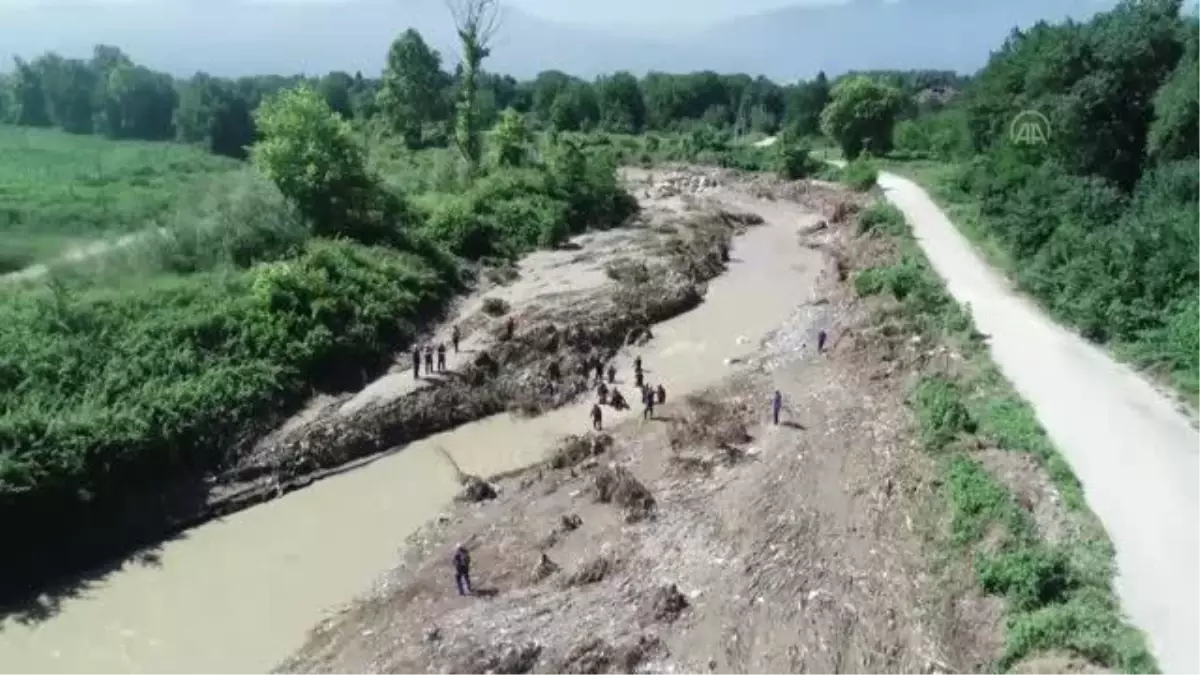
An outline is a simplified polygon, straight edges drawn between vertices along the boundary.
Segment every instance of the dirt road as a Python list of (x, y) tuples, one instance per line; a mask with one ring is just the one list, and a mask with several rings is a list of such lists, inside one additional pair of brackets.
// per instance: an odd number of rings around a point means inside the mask
[(1088, 504), (1102, 521), (1116, 547), (1119, 576), (1115, 583), (1123, 604), (1134, 623), (1147, 633), (1163, 672), (1200, 672), (1196, 638), (1200, 631), (1198, 570), (1200, 566), (1200, 459), (1197, 454), (1200, 437), (1169, 400), (1137, 374), (1079, 336), (1059, 326), (988, 267), (927, 194), (912, 181), (882, 172), (878, 181), (889, 200), (904, 212), (927, 257), (956, 299), (969, 305), (979, 331), (990, 336), (991, 353), (1001, 370), (1036, 411), (1039, 419), (1085, 487)]

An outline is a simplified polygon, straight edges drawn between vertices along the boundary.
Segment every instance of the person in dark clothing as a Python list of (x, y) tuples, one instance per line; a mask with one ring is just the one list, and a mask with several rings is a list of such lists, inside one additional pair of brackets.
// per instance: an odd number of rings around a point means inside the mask
[(598, 386), (597, 390), (599, 402), (602, 405), (607, 403), (608, 399), (609, 390), (607, 386), (602, 382)]
[(628, 408), (628, 404), (618, 390), (614, 387), (611, 391), (610, 400), (610, 405), (617, 410), (622, 410)]
[(592, 425), (594, 430), (601, 431), (602, 427), (602, 411), (601, 407), (598, 403), (593, 405), (591, 412)]
[(635, 387), (640, 389), (644, 387), (644, 373), (639, 369), (635, 371)]
[(453, 563), (455, 571), (455, 581), (459, 594), (464, 596), (472, 593), (470, 578), (470, 556), (468, 550), (461, 544), (457, 544), (453, 559)]
[(643, 369), (642, 364), (642, 359), (640, 355), (635, 357), (634, 364), (634, 368), (636, 373), (640, 373)]
[(434, 370), (434, 352), (432, 346), (427, 346), (424, 355), (424, 365), (426, 373), (432, 373)]
[(827, 334), (825, 330), (821, 329), (818, 333), (817, 338), (817, 347), (818, 353), (823, 353), (827, 338)]
[(505, 329), (505, 340), (511, 340), (515, 333), (515, 320), (511, 317), (509, 317), (506, 322)]
[(610, 364), (607, 370), (607, 379), (609, 384), (615, 383), (615, 378), (616, 370), (615, 366)]
[(446, 368), (446, 349), (444, 343), (439, 343), (437, 347), (437, 372), (444, 372)]
[(643, 414), (643, 419), (652, 419), (654, 414), (655, 398), (653, 390), (648, 386), (643, 389), (643, 403), (644, 407)]
[(657, 386), (656, 391), (657, 403), (660, 405), (665, 403), (666, 394), (665, 389), (661, 383)]
[(775, 390), (772, 400), (772, 405), (773, 423), (777, 426), (779, 423), (779, 418), (782, 405), (782, 396), (780, 390)]
[(412, 352), (413, 378), (418, 380), (420, 370), (421, 354), (419, 346), (414, 346)]
[(455, 353), (459, 353), (459, 348), (461, 336), (459, 327), (457, 325), (452, 328), (452, 334), (451, 339), (453, 348)]
[(596, 383), (603, 383), (604, 377), (604, 365), (601, 359), (597, 357), (594, 364), (596, 376)]

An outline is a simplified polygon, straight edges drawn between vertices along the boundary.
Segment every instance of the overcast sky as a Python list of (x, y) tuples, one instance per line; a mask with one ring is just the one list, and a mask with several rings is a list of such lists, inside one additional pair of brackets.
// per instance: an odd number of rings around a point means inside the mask
[[(694, 25), (711, 23), (740, 16), (750, 15), (784, 7), (806, 4), (831, 4), (846, 0), (507, 0), (512, 4), (530, 13), (547, 19), (599, 26), (610, 26), (614, 23), (636, 28), (639, 23), (665, 23)], [(623, 17), (623, 21), (612, 21), (614, 14)]]

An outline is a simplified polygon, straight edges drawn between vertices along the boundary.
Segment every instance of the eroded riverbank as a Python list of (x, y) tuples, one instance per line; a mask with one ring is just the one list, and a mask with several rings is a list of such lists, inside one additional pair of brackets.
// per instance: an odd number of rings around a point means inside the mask
[[(447, 451), (464, 470), (481, 475), (507, 472), (540, 460), (560, 436), (586, 428), (586, 404), (573, 404), (534, 418), (501, 413), (406, 445), (404, 449), (279, 498), (192, 529), (157, 549), (151, 559), (128, 563), (61, 602), (49, 619), (22, 625), (10, 617), (0, 635), (0, 652), (5, 669), (21, 671), (225, 672), (266, 670), (296, 647), (324, 610), (351, 598), (396, 561), (399, 542), (444, 509), (459, 486), (441, 451)], [(794, 248), (795, 228), (818, 216), (797, 204), (760, 202), (743, 193), (720, 195), (730, 206), (755, 207), (767, 220), (734, 240), (728, 272), (712, 281), (700, 307), (653, 327), (654, 339), (638, 349), (646, 361), (651, 383), (663, 382), (673, 396), (711, 384), (727, 374), (727, 360), (745, 356), (796, 307), (798, 290), (810, 285), (822, 256)], [(287, 449), (340, 439), (305, 431), (353, 428), (378, 416), (363, 416), (368, 410), (403, 410), (395, 398), (408, 393), (395, 377), (397, 389), (376, 385), (371, 396), (384, 395), (360, 407), (341, 400), (317, 406), (311, 421), (299, 423), (274, 440)], [(565, 301), (579, 305), (579, 295), (548, 300), (569, 277), (599, 278), (572, 274), (565, 261), (588, 252), (586, 245), (581, 251), (547, 254), (540, 269), (559, 271), (538, 276), (526, 264), (521, 272), (547, 312)], [(656, 232), (687, 209), (712, 209), (683, 198), (679, 193), (709, 188), (692, 184), (646, 198), (650, 220), (643, 232)], [(286, 491), (279, 468), (298, 466), (268, 443), (250, 489)], [(627, 348), (614, 355), (616, 367), (626, 375), (634, 352)], [(610, 258), (629, 256), (630, 242), (613, 239)], [(352, 414), (332, 424), (324, 414), (333, 404)], [(336, 455), (337, 447), (351, 447), (361, 456), (366, 445), (337, 446), (332, 460), (352, 459), (354, 453)], [(543, 361), (523, 363), (529, 384)], [(524, 323), (548, 316), (532, 311), (517, 316)], [(374, 443), (394, 441), (385, 434), (366, 435)], [(490, 324), (479, 318), (481, 338)], [(430, 393), (446, 387), (421, 384)]]

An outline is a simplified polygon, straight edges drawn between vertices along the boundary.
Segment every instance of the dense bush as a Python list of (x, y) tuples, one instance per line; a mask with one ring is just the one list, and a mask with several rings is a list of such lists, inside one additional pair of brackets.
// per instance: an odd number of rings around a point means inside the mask
[(843, 167), (840, 173), (840, 180), (852, 189), (861, 192), (866, 192), (875, 187), (878, 179), (878, 168), (872, 160), (866, 157), (860, 157), (848, 163)]
[(775, 152), (775, 170), (779, 177), (785, 180), (798, 180), (810, 177), (819, 171), (823, 163), (813, 157), (810, 150), (807, 146), (788, 137), (778, 139), (774, 146)]
[[(1014, 35), (990, 60), (966, 92), (962, 109), (972, 149), (980, 153), (962, 172), (950, 198), (978, 202), (982, 232), (999, 243), (1011, 259), (1017, 281), (1057, 315), (1094, 340), (1116, 344), (1141, 364), (1169, 373), (1177, 386), (1195, 397), (1199, 377), (1196, 317), (1200, 295), (1200, 253), (1197, 156), (1197, 19), (1181, 17), (1177, 0), (1127, 1), (1085, 23), (1042, 25)], [(1020, 111), (1032, 108), (1043, 112), (1051, 123), (1049, 143), (1033, 147), (1015, 145), (1009, 135), (1010, 122)], [(897, 129), (897, 146), (929, 156), (946, 156), (923, 148), (915, 127)], [(933, 128), (948, 121), (932, 119), (918, 124)]]
[(245, 272), (217, 271), (182, 277), (159, 277), (154, 284), (122, 289), (98, 288), (75, 292), (56, 287), (5, 294), (0, 302), (0, 514), (13, 547), (53, 538), (88, 511), (94, 517), (129, 493), (160, 487), (181, 475), (218, 466), (252, 429), (261, 428), (316, 385), (334, 385), (366, 364), (381, 362), (414, 333), (416, 323), (438, 310), (452, 286), (419, 257), (343, 243), (313, 241), (299, 258), (259, 265)]

